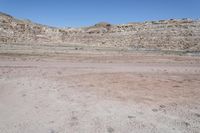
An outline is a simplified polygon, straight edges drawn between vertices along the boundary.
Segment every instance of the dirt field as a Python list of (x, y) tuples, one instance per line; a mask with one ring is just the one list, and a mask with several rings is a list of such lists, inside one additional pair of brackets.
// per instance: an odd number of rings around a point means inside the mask
[(40, 56), (20, 55), (14, 54), (10, 55), (0, 54), (0, 133), (105, 133), (175, 133), (200, 133), (200, 57), (159, 55), (135, 53), (123, 54), (114, 53), (104, 54), (72, 54), (69, 53), (64, 55)]

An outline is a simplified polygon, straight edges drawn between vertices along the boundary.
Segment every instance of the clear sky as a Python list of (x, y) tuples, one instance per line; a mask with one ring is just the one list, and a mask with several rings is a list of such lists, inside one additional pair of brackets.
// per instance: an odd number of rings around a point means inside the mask
[(114, 24), (118, 24), (132, 22), (138, 22), (150, 20), (158, 20), (176, 18), (189, 18), (196, 19), (200, 18), (200, 0), (0, 0), (0, 11), (11, 15), (21, 19), (29, 19), (35, 22), (48, 25), (60, 27), (76, 27), (92, 25), (98, 22), (108, 22)]

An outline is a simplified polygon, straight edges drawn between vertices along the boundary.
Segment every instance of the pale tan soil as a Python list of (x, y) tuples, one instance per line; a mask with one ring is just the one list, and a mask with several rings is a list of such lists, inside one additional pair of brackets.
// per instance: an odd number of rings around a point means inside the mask
[(106, 132), (111, 133), (198, 133), (200, 132), (200, 57), (158, 55), (148, 54), (120, 54), (116, 53), (102, 54), (103, 53), (95, 54), (82, 54), (72, 54), (45, 56), (33, 56), (13, 54), (9, 55), (1, 54), (0, 57), (0, 133), (102, 133)]

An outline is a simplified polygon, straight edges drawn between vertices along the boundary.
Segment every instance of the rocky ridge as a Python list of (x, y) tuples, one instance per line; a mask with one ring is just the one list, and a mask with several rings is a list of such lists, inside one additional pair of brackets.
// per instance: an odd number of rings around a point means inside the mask
[(54, 44), (52, 45), (61, 44), (67, 45), (69, 44), (89, 46), (108, 47), (126, 48), (141, 49), (147, 49), (170, 50), (179, 50), (196, 51), (200, 51), (200, 21), (198, 20), (183, 19), (177, 20), (172, 19), (168, 20), (152, 21), (140, 23), (132, 23), (117, 25), (112, 25), (108, 23), (103, 22), (97, 24), (93, 26), (80, 28), (60, 28), (52, 27), (34, 23), (28, 20), (20, 20), (13, 17), (4, 13), (0, 13), (0, 44), (26, 43), (34, 45), (41, 44)]

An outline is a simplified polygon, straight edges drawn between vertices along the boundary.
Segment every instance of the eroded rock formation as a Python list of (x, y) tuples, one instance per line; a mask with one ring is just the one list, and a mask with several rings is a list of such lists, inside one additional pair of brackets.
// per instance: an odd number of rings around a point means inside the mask
[(140, 23), (133, 23), (118, 25), (112, 25), (108, 23), (103, 22), (90, 27), (78, 28), (59, 28), (51, 27), (34, 23), (28, 20), (20, 20), (13, 17), (4, 13), (0, 13), (0, 43), (27, 43), (35, 45), (43, 43), (60, 44), (76, 44), (92, 46), (106, 47), (135, 48), (171, 50), (183, 50), (200, 51), (200, 21), (196, 21), (188, 19), (174, 20), (165, 20), (155, 21)]

